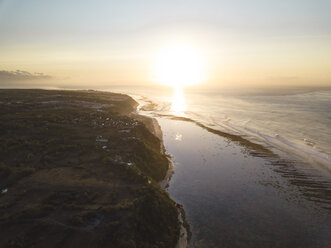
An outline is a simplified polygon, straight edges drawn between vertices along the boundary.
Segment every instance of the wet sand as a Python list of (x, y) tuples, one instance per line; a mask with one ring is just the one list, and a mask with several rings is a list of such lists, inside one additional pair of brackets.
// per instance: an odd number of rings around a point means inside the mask
[(190, 223), (193, 234), (191, 242), (192, 247), (331, 247), (331, 183), (330, 176), (322, 174), (308, 164), (286, 161), (276, 156), (266, 148), (255, 147), (250, 144), (246, 145), (244, 141), (225, 136), (184, 120), (172, 120), (165, 117), (157, 119), (163, 131), (163, 139), (166, 150), (173, 156), (174, 172), (168, 190), (171, 197), (177, 202), (183, 205), (186, 214), (186, 218)]

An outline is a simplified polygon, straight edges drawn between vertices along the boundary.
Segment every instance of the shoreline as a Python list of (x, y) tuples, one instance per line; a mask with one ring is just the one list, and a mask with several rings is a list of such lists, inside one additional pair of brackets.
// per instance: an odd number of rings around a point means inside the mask
[[(222, 136), (227, 137), (232, 140), (236, 140), (240, 142), (237, 138), (242, 138), (250, 143), (254, 143), (262, 146), (273, 152), (276, 155), (289, 160), (297, 161), (298, 163), (307, 162), (318, 169), (322, 173), (327, 173), (331, 177), (331, 165), (330, 154), (325, 150), (316, 149), (310, 144), (306, 145), (301, 143), (300, 140), (286, 138), (286, 134), (285, 136), (281, 134), (269, 135), (260, 130), (256, 130), (259, 135), (254, 135), (255, 131), (249, 132), (244, 131), (242, 127), (231, 124), (230, 126), (219, 124), (221, 128), (217, 127), (217, 122), (215, 125), (207, 119), (198, 119), (204, 116), (202, 112), (193, 112), (193, 115), (189, 114), (183, 118), (172, 114), (171, 112), (159, 110), (159, 102), (152, 100), (145, 95), (136, 95), (140, 97), (139, 102), (144, 102), (143, 106), (140, 110), (147, 111), (152, 115), (156, 117), (163, 117), (172, 119), (189, 121), (209, 131), (220, 134)], [(132, 97), (136, 100), (135, 95), (129, 95)], [(160, 105), (162, 109), (166, 106)]]
[[(224, 141), (225, 145), (216, 153), (222, 153), (222, 149), (232, 150), (226, 144), (231, 142), (238, 150), (234, 149), (219, 161), (223, 161), (227, 158), (233, 156), (233, 160), (241, 156), (243, 161), (251, 158), (251, 164), (245, 165), (241, 171), (235, 169), (239, 166), (232, 167), (228, 171), (233, 171), (237, 174), (248, 174), (241, 180), (248, 181), (255, 178), (257, 179), (249, 184), (257, 188), (261, 194), (266, 190), (270, 192), (270, 196), (262, 196), (275, 201), (275, 211), (283, 206), (276, 204), (280, 202), (287, 206), (294, 206), (300, 201), (306, 204), (300, 211), (304, 212), (306, 208), (313, 211), (316, 207), (321, 211), (326, 211), (329, 207), (328, 203), (322, 203), (328, 200), (328, 181), (325, 175), (320, 175), (321, 171), (304, 164), (298, 164), (290, 160), (283, 158), (277, 154), (270, 148), (258, 143), (253, 142), (240, 136), (227, 133), (211, 128), (191, 119), (183, 117), (177, 117), (170, 115), (154, 113), (148, 108), (146, 114), (152, 118), (156, 118), (164, 129), (165, 136), (163, 141), (169, 150), (176, 158), (174, 162), (181, 162), (180, 157), (181, 153), (176, 154), (176, 150), (181, 150), (178, 145), (174, 145), (173, 137), (177, 132), (182, 133), (186, 140), (191, 137), (195, 137), (198, 130), (190, 134), (190, 129), (199, 129), (199, 132), (215, 136)], [(181, 184), (177, 183), (174, 197), (181, 200), (184, 199), (185, 186), (181, 191), (181, 185), (191, 185), (191, 189), (196, 186), (190, 182), (195, 180), (209, 187), (208, 180), (202, 180), (194, 175), (199, 169), (199, 173), (203, 176), (208, 175), (201, 172), (199, 165), (193, 169), (187, 167), (192, 167), (191, 160), (187, 159), (185, 166), (175, 169), (180, 172), (175, 176), (177, 181)], [(250, 174), (244, 171), (247, 166), (253, 167), (257, 174)], [(214, 153), (209, 160), (205, 155), (201, 155), (202, 163), (213, 160)], [(225, 177), (222, 183), (216, 179), (214, 183), (222, 185), (226, 181), (231, 180), (232, 177)], [(200, 237), (196, 239), (195, 232), (190, 242), (198, 242), (205, 237)], [(220, 201), (216, 209), (223, 204), (224, 209), (227, 210), (227, 205)], [(244, 193), (241, 198), (248, 202), (251, 201)], [(279, 192), (280, 196), (272, 198), (273, 191)], [(186, 202), (185, 205), (191, 214), (192, 210)], [(247, 191), (247, 187), (244, 185), (241, 192)], [(172, 125), (172, 122), (180, 122), (180, 125)], [(232, 164), (229, 160), (222, 165)], [(166, 181), (162, 181), (162, 186), (167, 185)], [(219, 218), (212, 217), (216, 223)], [(214, 194), (222, 194), (222, 191), (218, 191)], [(197, 194), (202, 193), (197, 189), (195, 190)], [(257, 200), (247, 205), (256, 204)], [(227, 211), (237, 211), (231, 208)], [(185, 126), (186, 128), (181, 130), (181, 126)], [(175, 147), (171, 151), (171, 144)], [(225, 173), (222, 169), (218, 173)], [(293, 222), (289, 221), (289, 225), (293, 225)], [(209, 203), (214, 205), (214, 200)], [(191, 147), (191, 143), (185, 145)], [(312, 195), (317, 198), (308, 197)], [(198, 197), (205, 197), (203, 194)], [(198, 220), (203, 223), (205, 220)], [(277, 213), (282, 217), (282, 213)], [(196, 160), (201, 159), (197, 156)], [(261, 226), (268, 224), (262, 223)], [(264, 203), (261, 208), (265, 207)], [(216, 240), (221, 238), (215, 237)], [(213, 177), (213, 173), (209, 175)], [(221, 222), (218, 226), (222, 226)], [(185, 172), (183, 167), (186, 167)], [(171, 191), (172, 184), (169, 191)]]
[[(159, 181), (158, 183), (161, 189), (166, 192), (166, 190), (170, 183), (171, 178), (174, 173), (174, 164), (171, 158), (170, 154), (167, 154), (163, 141), (163, 135), (161, 127), (156, 119), (157, 118), (150, 117), (138, 112), (138, 104), (136, 112), (132, 117), (137, 118), (145, 124), (148, 130), (152, 133), (158, 138), (160, 139), (160, 143), (161, 145), (160, 149), (161, 153), (166, 154), (168, 161), (169, 168), (163, 180)], [(190, 236), (191, 236), (190, 231), (190, 227), (186, 220), (185, 215), (185, 211), (182, 205), (175, 203), (178, 211), (178, 220), (180, 224), (180, 230), (179, 239), (175, 248), (189, 248)]]

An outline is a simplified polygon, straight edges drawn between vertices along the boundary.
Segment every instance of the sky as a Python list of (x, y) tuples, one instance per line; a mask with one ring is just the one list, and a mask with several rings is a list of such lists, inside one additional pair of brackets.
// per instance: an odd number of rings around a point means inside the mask
[(206, 76), (202, 85), (211, 86), (246, 85), (276, 85), (331, 86), (331, 0), (227, 0), (169, 0), (165, 1), (151, 0), (125, 0), (117, 1), (95, 0), (58, 0), (54, 1), (36, 0), (0, 0), (0, 87), (11, 85), (26, 78), (26, 84), (38, 81), (40, 85), (93, 87), (97, 86), (141, 84), (155, 84), (155, 62), (159, 52), (174, 44), (188, 45), (200, 53), (205, 65)]

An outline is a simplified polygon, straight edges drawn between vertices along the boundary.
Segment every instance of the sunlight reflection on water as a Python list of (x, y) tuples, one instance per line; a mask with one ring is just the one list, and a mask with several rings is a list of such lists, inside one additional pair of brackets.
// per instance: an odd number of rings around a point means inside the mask
[(174, 115), (183, 117), (184, 116), (185, 116), (186, 107), (185, 100), (183, 92), (183, 88), (179, 87), (175, 87), (177, 88), (174, 88), (174, 93), (173, 93), (171, 111), (172, 111)]
[(177, 141), (182, 141), (182, 134), (177, 133), (175, 139)]

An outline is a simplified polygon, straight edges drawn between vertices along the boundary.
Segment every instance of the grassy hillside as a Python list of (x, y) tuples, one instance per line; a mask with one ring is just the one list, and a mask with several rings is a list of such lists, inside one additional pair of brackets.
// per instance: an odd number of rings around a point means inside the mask
[(136, 101), (125, 95), (93, 91), (4, 90), (0, 90), (0, 191), (0, 247), (157, 247), (174, 247), (179, 235), (179, 227), (175, 203), (158, 187), (157, 182), (165, 176), (168, 166), (166, 157), (159, 151), (160, 141), (140, 122), (127, 116), (136, 108)]

